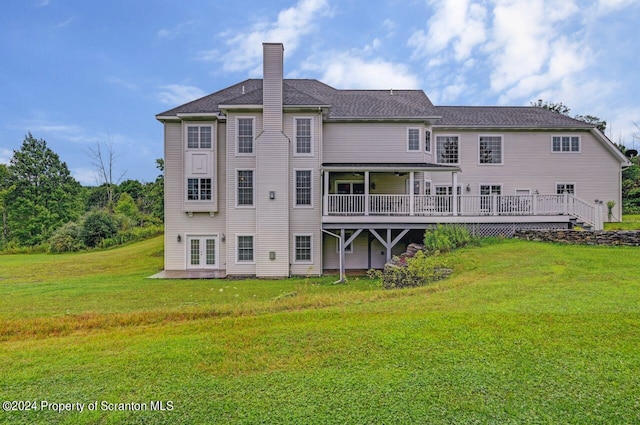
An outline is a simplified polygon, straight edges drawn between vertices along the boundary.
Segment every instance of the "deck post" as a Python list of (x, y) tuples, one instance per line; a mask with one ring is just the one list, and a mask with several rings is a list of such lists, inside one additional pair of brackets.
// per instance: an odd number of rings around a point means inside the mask
[(564, 215), (568, 215), (569, 211), (569, 207), (568, 203), (569, 199), (569, 195), (567, 191), (565, 189), (564, 194)]
[(537, 216), (538, 214), (538, 196), (537, 189), (536, 191), (533, 195), (533, 199), (532, 212), (533, 216)]
[(452, 215), (457, 217), (458, 213), (458, 205), (457, 184), (457, 172), (453, 171), (452, 174)]
[(409, 175), (409, 192), (410, 204), (409, 213), (410, 217), (415, 215), (414, 196), (414, 188), (415, 180), (414, 171), (411, 171)]
[(327, 216), (328, 215), (328, 211), (329, 189), (329, 183), (330, 185), (329, 173), (328, 171), (324, 171), (324, 182), (323, 193), (324, 191), (323, 198), (323, 215)]
[(496, 216), (498, 215), (498, 195), (494, 193), (492, 196), (492, 205), (493, 215)]
[(370, 190), (370, 172), (365, 170), (364, 175), (364, 184), (365, 196), (364, 203), (365, 201), (364, 208), (364, 215), (367, 216), (369, 215), (370, 205), (369, 199), (370, 197), (369, 188)]

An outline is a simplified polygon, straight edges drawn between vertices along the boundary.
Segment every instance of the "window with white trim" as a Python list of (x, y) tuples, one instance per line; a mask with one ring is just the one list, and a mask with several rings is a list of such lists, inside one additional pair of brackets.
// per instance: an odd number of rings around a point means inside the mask
[(576, 153), (580, 152), (580, 136), (552, 136), (552, 152), (557, 153)]
[(254, 117), (244, 118), (237, 117), (237, 153), (246, 155), (253, 154), (254, 132)]
[(239, 263), (243, 262), (248, 263), (254, 263), (254, 235), (237, 235), (237, 262)]
[(426, 130), (425, 133), (425, 152), (430, 153), (431, 151), (431, 132), (430, 130)]
[(503, 143), (502, 136), (479, 136), (479, 164), (503, 164)]
[(312, 263), (312, 235), (304, 234), (296, 234), (294, 238), (295, 262), (300, 263)]
[(424, 195), (426, 195), (430, 196), (432, 192), (432, 181), (430, 180), (425, 180), (424, 183)]
[(312, 170), (295, 170), (295, 206), (312, 206)]
[(436, 163), (441, 164), (459, 164), (459, 140), (458, 136), (437, 136), (436, 139)]
[(312, 134), (312, 118), (294, 118), (295, 130), (295, 154), (298, 155), (310, 156), (313, 155)]
[(187, 149), (211, 149), (212, 145), (212, 126), (208, 125), (204, 126), (187, 125)]
[(254, 206), (254, 170), (237, 170), (237, 206)]
[(212, 198), (212, 178), (187, 178), (187, 200), (192, 201), (210, 201)]
[(573, 195), (575, 195), (575, 183), (556, 183), (556, 194), (560, 195), (566, 193)]
[[(438, 196), (451, 196), (453, 192), (452, 191), (452, 186), (448, 186), (436, 185), (435, 188), (435, 195)], [(457, 186), (457, 195), (460, 196), (462, 191), (462, 190), (461, 186)]]
[(421, 132), (420, 128), (407, 128), (407, 152), (413, 152), (420, 151), (420, 138)]

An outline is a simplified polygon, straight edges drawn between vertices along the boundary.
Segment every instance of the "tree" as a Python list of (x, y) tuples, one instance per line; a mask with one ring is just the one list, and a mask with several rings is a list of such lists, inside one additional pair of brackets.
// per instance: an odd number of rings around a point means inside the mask
[(0, 164), (0, 248), (7, 242), (9, 234), (8, 229), (8, 214), (7, 199), (13, 188), (10, 182), (8, 167), (4, 164)]
[(60, 161), (58, 155), (48, 148), (44, 139), (37, 140), (29, 133), (25, 138), (20, 150), (15, 151), (8, 168), (8, 178), (11, 189), (6, 200), (7, 226), (10, 239), (23, 246), (37, 245), (47, 240), (56, 228), (65, 223), (79, 217), (82, 211), (82, 203), (79, 194), (82, 187), (71, 175), (66, 163)]
[(122, 178), (126, 174), (125, 170), (118, 178), (114, 180), (114, 169), (117, 156), (114, 150), (111, 138), (109, 138), (105, 144), (104, 148), (102, 147), (102, 143), (98, 141), (94, 147), (89, 149), (89, 155), (93, 165), (98, 173), (100, 184), (106, 186), (107, 204), (108, 208), (112, 208), (114, 200), (114, 197), (117, 186)]
[[(539, 99), (535, 102), (530, 102), (531, 106), (549, 110), (553, 112), (561, 114), (566, 116), (570, 116), (570, 108), (563, 104), (562, 102), (556, 103), (544, 101), (542, 99)], [(577, 115), (572, 118), (593, 125), (597, 128), (604, 134), (607, 124), (605, 120), (601, 120), (599, 117), (591, 115)]]
[(562, 103), (554, 103), (541, 100), (543, 99), (539, 99), (535, 102), (531, 102), (531, 106), (549, 110), (563, 115), (569, 116), (570, 110), (567, 106)]

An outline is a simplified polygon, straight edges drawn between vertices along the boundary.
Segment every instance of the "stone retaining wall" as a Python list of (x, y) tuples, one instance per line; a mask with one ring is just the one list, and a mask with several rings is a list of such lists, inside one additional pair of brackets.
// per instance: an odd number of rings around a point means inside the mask
[(551, 242), (587, 245), (632, 246), (640, 246), (640, 231), (598, 231), (560, 230), (518, 230), (514, 232), (514, 238), (532, 241)]

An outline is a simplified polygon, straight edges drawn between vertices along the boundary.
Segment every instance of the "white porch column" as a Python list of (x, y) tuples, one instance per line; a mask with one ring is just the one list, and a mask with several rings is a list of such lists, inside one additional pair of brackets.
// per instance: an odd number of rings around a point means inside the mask
[(453, 171), (455, 172), (452, 172), (452, 212), (453, 216), (457, 216), (458, 214), (458, 205), (457, 184), (457, 172)]
[(370, 177), (370, 172), (365, 170), (364, 175), (364, 184), (365, 194), (364, 215), (367, 216), (369, 215), (369, 210), (370, 204), (369, 199)]
[(411, 171), (409, 175), (409, 185), (410, 205), (410, 216), (414, 216), (415, 212), (414, 199), (414, 171)]
[(329, 173), (328, 171), (324, 171), (324, 175), (323, 202), (323, 215), (327, 216), (328, 214), (328, 210), (329, 190), (329, 184), (330, 180), (329, 177)]

